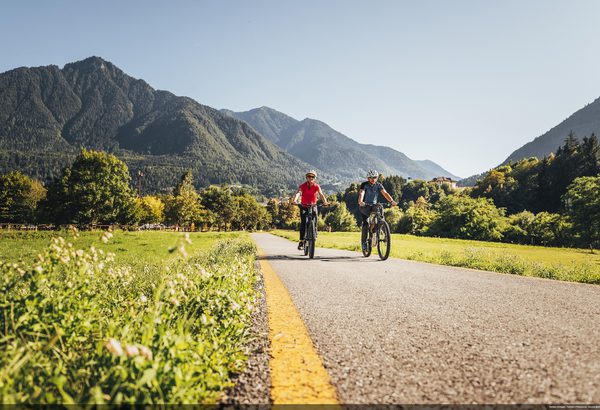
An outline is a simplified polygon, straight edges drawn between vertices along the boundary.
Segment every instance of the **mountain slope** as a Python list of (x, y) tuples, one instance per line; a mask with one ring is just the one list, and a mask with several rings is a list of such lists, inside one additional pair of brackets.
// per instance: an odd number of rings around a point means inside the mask
[(222, 110), (224, 113), (244, 121), (251, 125), (254, 129), (274, 142), (280, 147), (300, 159), (314, 166), (327, 171), (345, 182), (362, 178), (370, 167), (388, 175), (394, 174), (415, 179), (428, 179), (438, 176), (448, 176), (458, 180), (458, 178), (431, 161), (416, 161), (412, 160), (402, 153), (388, 147), (359, 143), (332, 128), (323, 122), (309, 118), (299, 121), (268, 107), (262, 107), (244, 112), (234, 112), (230, 110)]
[(515, 162), (521, 159), (534, 156), (540, 159), (547, 155), (551, 152), (555, 152), (558, 147), (562, 145), (570, 132), (573, 131), (578, 138), (589, 136), (593, 133), (600, 135), (600, 97), (592, 103), (577, 111), (559, 124), (540, 136), (511, 153), (503, 163)]
[[(73, 155), (81, 147), (106, 150), (135, 162), (142, 168), (170, 167), (178, 171), (183, 166), (192, 166), (197, 179), (203, 183), (254, 183), (260, 186), (262, 180), (268, 180), (272, 187), (295, 186), (309, 165), (284, 152), (245, 123), (186, 97), (178, 97), (166, 91), (156, 91), (142, 80), (132, 78), (111, 63), (98, 57), (90, 58), (66, 65), (63, 69), (53, 66), (30, 68), (20, 68), (0, 74), (0, 151), (20, 154), (30, 173), (50, 178), (42, 163), (36, 170), (34, 161), (27, 158), (43, 158), (39, 153), (48, 152), (67, 157)], [(6, 171), (9, 165), (2, 165), (0, 171)], [(167, 187), (158, 184), (157, 191)], [(162, 159), (157, 165), (157, 155)]]

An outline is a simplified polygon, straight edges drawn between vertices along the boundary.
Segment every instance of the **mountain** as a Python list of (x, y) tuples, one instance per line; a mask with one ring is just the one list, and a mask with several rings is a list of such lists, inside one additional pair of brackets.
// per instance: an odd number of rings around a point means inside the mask
[(388, 147), (360, 143), (333, 129), (324, 122), (307, 118), (300, 121), (268, 107), (262, 107), (243, 112), (236, 112), (229, 110), (221, 110), (223, 113), (244, 121), (251, 125), (255, 130), (276, 144), (282, 149), (300, 159), (335, 176), (345, 182), (363, 178), (369, 168), (374, 168), (386, 175), (399, 175), (416, 179), (429, 179), (439, 176), (445, 176), (460, 179), (431, 161), (415, 161), (409, 158), (405, 154)]
[(540, 159), (552, 152), (555, 152), (557, 148), (563, 144), (568, 135), (571, 131), (579, 138), (593, 134), (600, 135), (600, 97), (592, 103), (577, 111), (559, 124), (540, 136), (511, 153), (503, 163), (514, 162), (524, 158), (532, 157), (536, 157)]
[(92, 57), (68, 64), (61, 69), (55, 66), (29, 68), (22, 67), (0, 74), (0, 173), (16, 168), (47, 180), (60, 172), (58, 168), (68, 164), (81, 147), (110, 151), (127, 161), (129, 166), (144, 170), (149, 190), (165, 190), (176, 183), (179, 175), (186, 168), (192, 168), (198, 185), (213, 183), (245, 183), (276, 192), (283, 188), (297, 185), (309, 165), (284, 152), (276, 145), (258, 133), (246, 123), (186, 97), (180, 97), (166, 91), (155, 90), (144, 81), (129, 76), (113, 64), (98, 57)]

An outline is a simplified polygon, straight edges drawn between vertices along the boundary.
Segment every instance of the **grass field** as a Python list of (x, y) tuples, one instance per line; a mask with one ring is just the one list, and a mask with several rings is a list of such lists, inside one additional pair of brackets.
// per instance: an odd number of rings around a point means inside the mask
[[(123, 231), (115, 231), (112, 238), (106, 243), (101, 242), (102, 231), (84, 231), (78, 232), (78, 237), (74, 237), (73, 233), (68, 231), (43, 231), (33, 232), (11, 231), (0, 231), (0, 261), (13, 262), (20, 260), (27, 262), (33, 260), (43, 249), (47, 248), (53, 237), (62, 236), (77, 248), (86, 249), (93, 245), (98, 249), (115, 254), (115, 261), (119, 264), (127, 264), (135, 266), (142, 266), (147, 264), (163, 266), (179, 254), (168, 251), (173, 248), (177, 247), (184, 237), (184, 233), (178, 232), (156, 231), (139, 231), (135, 232)], [(218, 240), (237, 237), (241, 233), (233, 232), (208, 232), (206, 233), (190, 233), (191, 244), (186, 243), (186, 250), (190, 255), (210, 249)]]
[(6, 404), (113, 404), (216, 403), (226, 387), (231, 386), (231, 375), (244, 369), (246, 358), (245, 348), (249, 340), (252, 313), (259, 298), (255, 288), (259, 277), (254, 265), (255, 245), (246, 233), (198, 233), (188, 235), (172, 232), (115, 232), (110, 236), (102, 232), (61, 233), (61, 238), (54, 232), (0, 232), (0, 340), (0, 402)]
[[(600, 284), (600, 254), (583, 249), (553, 248), (454, 239), (419, 237), (408, 235), (392, 234), (391, 257), (421, 261), (445, 265), (467, 267), (505, 273), (542, 277), (561, 280)], [(316, 246), (356, 251), (360, 251), (360, 232), (320, 232)], [(299, 238), (296, 231), (274, 230), (273, 234), (295, 241)]]

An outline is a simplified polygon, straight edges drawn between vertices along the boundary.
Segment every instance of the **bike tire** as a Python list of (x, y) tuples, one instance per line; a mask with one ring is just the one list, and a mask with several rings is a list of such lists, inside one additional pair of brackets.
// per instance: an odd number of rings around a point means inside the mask
[(314, 220), (311, 220), (309, 224), (309, 232), (311, 233), (310, 238), (308, 241), (308, 255), (310, 259), (314, 259), (315, 248), (316, 228), (314, 222)]
[(381, 260), (386, 260), (389, 256), (391, 248), (391, 238), (389, 226), (386, 221), (381, 221), (377, 229), (377, 247), (379, 256)]
[(305, 240), (304, 242), (303, 253), (304, 251), (304, 256), (307, 256), (309, 252), (309, 242), (311, 241)]

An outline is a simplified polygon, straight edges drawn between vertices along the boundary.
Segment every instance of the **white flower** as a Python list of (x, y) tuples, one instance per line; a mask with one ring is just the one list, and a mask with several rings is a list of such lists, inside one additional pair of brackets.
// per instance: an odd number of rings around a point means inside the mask
[(126, 345), (124, 349), (125, 353), (127, 357), (131, 357), (138, 356), (140, 353), (140, 351), (137, 346), (133, 345)]
[(192, 242), (189, 236), (189, 233), (187, 233), (185, 234), (185, 238), (184, 238), (186, 243), (191, 244)]
[(148, 360), (152, 360), (153, 359), (153, 355), (151, 350), (145, 346), (141, 345), (140, 347), (139, 345), (139, 352), (141, 356)]
[(118, 356), (122, 356), (124, 353), (120, 343), (115, 339), (114, 338), (110, 338), (105, 345), (106, 349), (111, 353), (114, 355)]
[(43, 268), (42, 266), (35, 266), (34, 269), (36, 272), (41, 273), (42, 273), (44, 269)]
[(146, 303), (148, 299), (147, 298), (143, 293), (140, 297), (141, 304), (142, 303)]

